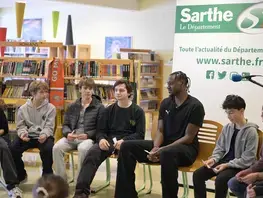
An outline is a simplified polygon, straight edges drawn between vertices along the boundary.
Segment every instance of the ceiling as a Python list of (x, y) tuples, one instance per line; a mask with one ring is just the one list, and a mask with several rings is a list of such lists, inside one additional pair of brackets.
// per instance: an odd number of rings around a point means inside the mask
[[(40, 2), (44, 3), (44, 1), (52, 1), (61, 2), (76, 3), (90, 5), (106, 7), (109, 7), (121, 9), (138, 10), (139, 10), (139, 0), (24, 0), (19, 2), (36, 3), (36, 2), (40, 3)], [(16, 0), (0, 0), (0, 8), (9, 7), (13, 7), (16, 1)], [(17, 0), (18, 1), (20, 0)]]

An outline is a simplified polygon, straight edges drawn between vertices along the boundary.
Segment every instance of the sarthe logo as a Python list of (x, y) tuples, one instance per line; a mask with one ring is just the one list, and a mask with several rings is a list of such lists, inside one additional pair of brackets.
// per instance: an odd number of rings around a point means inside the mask
[(249, 34), (259, 34), (263, 33), (263, 2), (261, 2), (250, 7), (243, 11), (239, 16), (237, 20), (237, 26), (241, 32), (243, 32)]

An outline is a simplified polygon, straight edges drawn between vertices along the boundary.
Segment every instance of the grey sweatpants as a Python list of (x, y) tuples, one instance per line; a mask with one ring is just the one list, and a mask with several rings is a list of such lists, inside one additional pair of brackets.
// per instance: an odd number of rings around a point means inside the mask
[(61, 176), (62, 177), (66, 180), (67, 180), (66, 170), (64, 160), (64, 156), (65, 152), (68, 152), (72, 150), (78, 150), (78, 163), (79, 165), (78, 170), (80, 170), (82, 164), (89, 149), (93, 146), (94, 142), (93, 140), (89, 139), (81, 141), (80, 140), (76, 141), (68, 141), (67, 138), (64, 137), (61, 139), (54, 145), (53, 150), (53, 157), (54, 169), (56, 174)]

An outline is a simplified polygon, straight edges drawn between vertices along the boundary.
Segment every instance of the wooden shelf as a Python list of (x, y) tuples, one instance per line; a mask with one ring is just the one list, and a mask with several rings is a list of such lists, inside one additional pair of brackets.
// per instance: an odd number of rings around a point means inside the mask
[(151, 97), (147, 98), (143, 99), (145, 98), (141, 98), (140, 102), (144, 102), (153, 101), (160, 101), (160, 99), (158, 98), (149, 98)]
[(160, 73), (141, 73), (140, 76), (149, 76), (160, 77), (159, 74)]
[(85, 59), (73, 58), (64, 59), (67, 61), (93, 61), (103, 64), (107, 65), (107, 64), (109, 65), (113, 64), (111, 65), (116, 65), (131, 64), (132, 62), (132, 60), (126, 59)]
[(4, 46), (9, 47), (7, 46), (23, 47), (63, 47), (63, 43), (57, 42), (10, 42), (0, 41), (0, 46)]
[[(86, 76), (89, 77), (95, 80), (103, 80), (114, 81), (122, 79), (122, 77), (120, 76), (106, 77), (98, 77)], [(65, 76), (64, 79), (65, 80), (80, 80), (83, 78), (81, 77), (69, 77)]]
[(0, 75), (0, 78), (25, 78), (36, 79), (34, 78), (43, 79), (47, 79), (47, 77), (46, 76), (42, 76), (30, 75), (18, 75), (20, 76), (12, 75)]
[(26, 103), (26, 102), (28, 98), (2, 98), (4, 97), (0, 98), (3, 99), (6, 104), (22, 104)]
[(154, 88), (157, 89), (161, 87), (157, 86), (140, 86), (141, 89), (145, 89), (150, 88), (148, 89), (152, 88)]
[(9, 62), (23, 62), (27, 60), (35, 60), (37, 61), (48, 60), (52, 61), (53, 59), (54, 58), (50, 58), (34, 57), (0, 57), (0, 61), (1, 59), (6, 61)]

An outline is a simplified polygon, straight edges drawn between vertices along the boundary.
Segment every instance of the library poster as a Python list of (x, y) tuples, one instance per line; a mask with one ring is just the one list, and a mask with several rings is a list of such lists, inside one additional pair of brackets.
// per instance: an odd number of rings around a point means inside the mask
[[(222, 108), (222, 104), (225, 98), (229, 94), (234, 94), (243, 97), (247, 104), (246, 113), (247, 118), (262, 127), (261, 112), (263, 102), (262, 98), (263, 94), (263, 88), (252, 83), (244, 79), (240, 82), (233, 82), (231, 77), (235, 74), (239, 74), (243, 76), (252, 75), (263, 75), (263, 47), (262, 43), (263, 31), (263, 1), (243, 0), (178, 0), (175, 15), (174, 53), (173, 62), (173, 71), (182, 70), (190, 77), (191, 81), (190, 94), (196, 97), (203, 103), (206, 113), (206, 119), (218, 121), (224, 124), (229, 122), (227, 116)], [(263, 77), (253, 79), (263, 84)]]
[(110, 59), (114, 56), (113, 55), (120, 52), (120, 48), (131, 48), (132, 46), (131, 47), (132, 38), (127, 36), (115, 36), (111, 37), (105, 37), (105, 57), (106, 59)]
[(27, 41), (38, 41), (42, 40), (42, 19), (24, 19), (23, 26), (23, 31), (22, 38)]

